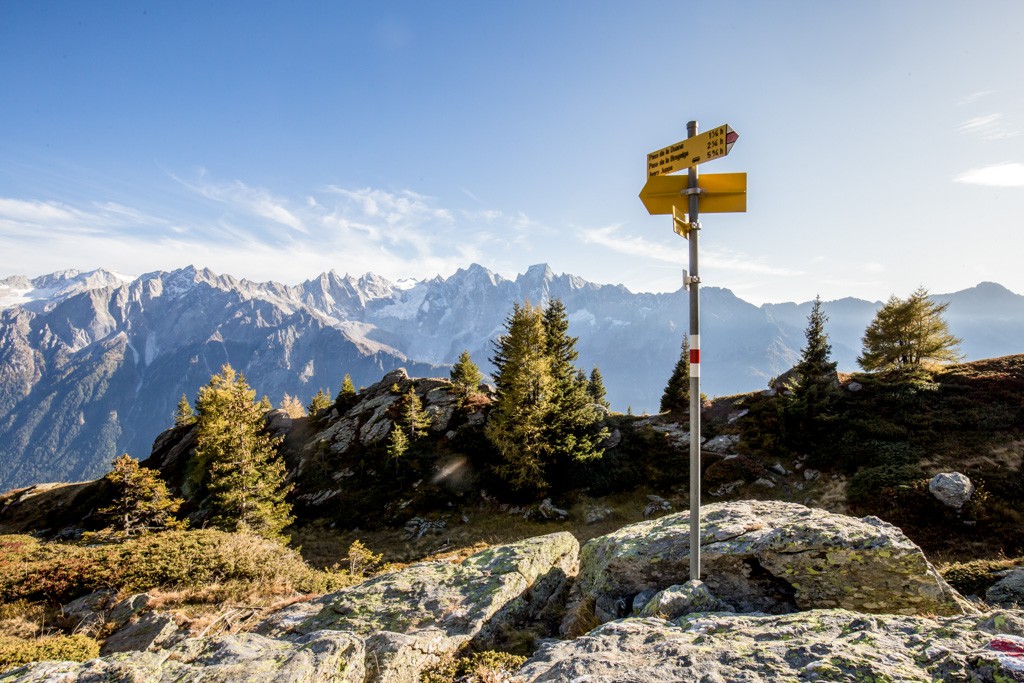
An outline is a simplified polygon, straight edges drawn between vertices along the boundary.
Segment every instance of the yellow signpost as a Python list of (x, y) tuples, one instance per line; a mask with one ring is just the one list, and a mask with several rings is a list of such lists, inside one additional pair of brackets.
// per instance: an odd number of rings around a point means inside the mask
[(723, 125), (698, 135), (647, 154), (647, 177), (664, 175), (727, 155), (738, 137), (737, 133), (727, 125)]
[[(747, 173), (723, 173), (721, 174), (703, 174), (698, 177), (698, 208), (700, 213), (746, 212)], [(649, 177), (640, 193), (639, 197), (650, 214), (672, 214), (674, 206), (680, 206), (685, 214), (688, 204), (688, 198), (684, 192), (688, 187), (688, 175), (676, 175), (674, 176), (655, 176)]]
[[(689, 567), (691, 581), (700, 581), (701, 557), (700, 514), (701, 438), (699, 288), (701, 281), (698, 269), (698, 239), (701, 227), (699, 213), (746, 212), (746, 173), (698, 174), (697, 165), (727, 155), (738, 136), (727, 124), (698, 135), (696, 120), (687, 123), (687, 140), (647, 154), (647, 181), (638, 196), (650, 214), (672, 214), (673, 230), (689, 241), (689, 273), (683, 272), (685, 286), (689, 291), (689, 354), (690, 396), (689, 419), (690, 430), (689, 467), (690, 524), (689, 539), (690, 544)], [(686, 175), (667, 175), (683, 168), (689, 169)]]

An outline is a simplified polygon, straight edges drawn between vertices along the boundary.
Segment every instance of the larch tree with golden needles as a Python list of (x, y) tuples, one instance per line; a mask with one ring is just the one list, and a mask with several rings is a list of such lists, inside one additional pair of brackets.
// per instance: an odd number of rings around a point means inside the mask
[(931, 370), (934, 366), (959, 361), (962, 357), (959, 351), (960, 340), (951, 334), (942, 316), (949, 303), (938, 304), (929, 298), (927, 290), (921, 287), (904, 300), (893, 295), (878, 312), (862, 338), (862, 355), (857, 359), (861, 367), (870, 372), (888, 372), (899, 375), (913, 375)]

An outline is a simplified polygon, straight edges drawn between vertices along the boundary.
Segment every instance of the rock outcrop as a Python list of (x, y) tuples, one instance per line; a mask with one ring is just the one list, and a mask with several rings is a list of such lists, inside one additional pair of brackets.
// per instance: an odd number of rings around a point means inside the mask
[[(836, 607), (871, 613), (918, 614), (962, 614), (962, 603), (916, 546), (897, 528), (875, 517), (856, 519), (794, 504), (775, 501), (742, 501), (705, 506), (701, 516), (702, 579), (713, 594), (740, 612), (782, 613)], [(635, 596), (646, 590), (659, 590), (687, 582), (689, 575), (689, 512), (684, 512), (634, 524), (588, 542), (582, 550), (580, 574), (573, 589), (569, 615), (563, 625), (563, 633), (578, 633), (582, 623), (605, 622), (629, 615)]]
[[(570, 616), (562, 623), (569, 640), (547, 640), (514, 676), (515, 683), (570, 681), (625, 683), (658, 680), (703, 681), (955, 681), (1024, 682), (1024, 612), (1007, 610), (981, 615), (970, 611), (899, 529), (873, 518), (854, 519), (785, 502), (747, 501), (707, 506), (702, 517), (703, 582), (688, 582), (688, 514), (674, 514), (635, 524), (589, 542), (581, 552), (573, 535), (561, 532), (484, 550), (460, 562), (433, 561), (415, 564), (311, 601), (297, 603), (271, 614), (251, 633), (189, 638), (169, 645), (181, 635), (157, 614), (145, 612), (125, 624), (121, 646), (144, 650), (106, 655), (86, 663), (42, 662), (0, 675), (0, 683), (127, 681), (289, 683), (417, 683), (424, 669), (466, 651), (500, 648), (510, 634), (545, 623), (553, 633), (563, 612)], [(146, 599), (140, 595), (118, 604), (112, 612), (132, 614)], [(99, 605), (104, 595), (90, 596)]]
[(570, 533), (562, 532), (484, 550), (458, 563), (439, 561), (419, 563), (312, 601), (299, 603), (274, 613), (258, 627), (259, 633), (188, 639), (159, 653), (143, 652), (110, 655), (84, 664), (42, 663), (0, 676), (4, 682), (129, 680), (154, 681), (345, 682), (416, 683), (422, 669), (470, 644), (486, 649), (506, 631), (544, 615), (545, 611), (564, 603), (569, 579), (576, 573), (580, 545)]
[(713, 683), (740, 681), (990, 681), (1024, 681), (1024, 616), (1019, 612), (999, 612), (984, 616), (964, 616), (933, 619), (919, 616), (867, 615), (840, 609), (808, 611), (785, 615), (700, 614), (672, 621), (655, 618), (629, 619), (608, 623), (575, 640), (550, 642), (542, 646), (512, 680), (516, 683), (551, 683), (573, 681), (592, 683), (646, 683), (652, 681), (689, 681)]

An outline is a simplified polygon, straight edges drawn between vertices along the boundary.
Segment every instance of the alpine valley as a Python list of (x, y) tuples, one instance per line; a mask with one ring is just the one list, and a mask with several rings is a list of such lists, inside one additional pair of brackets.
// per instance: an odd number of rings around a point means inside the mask
[[(387, 372), (403, 366), (412, 377), (447, 376), (449, 367), (465, 349), (486, 373), (493, 347), (514, 302), (560, 299), (565, 303), (583, 371), (599, 366), (614, 411), (653, 412), (679, 353), (688, 318), (687, 292), (634, 293), (619, 285), (594, 284), (537, 264), (511, 281), (475, 264), (449, 277), (397, 284), (370, 273), (357, 278), (332, 271), (295, 286), (251, 282), (193, 267), (129, 277), (106, 271), (64, 271), (35, 278), (15, 276), (0, 280), (0, 490), (41, 482), (84, 480), (101, 476), (118, 453), (148, 456), (155, 437), (171, 425), (175, 406), (183, 394), (191, 398), (225, 362), (244, 373), (252, 386), (278, 406), (286, 392), (306, 402), (321, 388), (333, 396), (347, 372), (358, 386), (374, 384)], [(751, 305), (724, 288), (702, 288), (702, 389), (710, 396), (757, 390), (790, 368), (799, 358), (811, 302)], [(945, 316), (968, 361), (1020, 352), (1024, 330), (1024, 297), (991, 282), (933, 299), (950, 304)], [(826, 329), (840, 370), (854, 370), (863, 332), (880, 304), (847, 297), (822, 305), (829, 319)]]

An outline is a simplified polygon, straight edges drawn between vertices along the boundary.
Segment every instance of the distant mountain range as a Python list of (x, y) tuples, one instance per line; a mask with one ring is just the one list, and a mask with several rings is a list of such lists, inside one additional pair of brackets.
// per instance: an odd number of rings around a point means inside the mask
[[(579, 368), (600, 367), (614, 410), (655, 411), (688, 325), (688, 294), (683, 290), (668, 294), (633, 293), (620, 285), (599, 285), (537, 264), (511, 281), (474, 264), (450, 276), (398, 285), (370, 273), (357, 278), (330, 272), (296, 286), (250, 282), (192, 267), (131, 278), (106, 271), (64, 271), (32, 279), (20, 276), (0, 280), (0, 489), (42, 481), (79, 480), (102, 475), (116, 454), (148, 455), (154, 437), (171, 424), (173, 410), (182, 393), (194, 400), (197, 391), (226, 361), (244, 373), (253, 387), (277, 405), (286, 391), (306, 401), (322, 387), (334, 395), (347, 372), (357, 385), (369, 385), (394, 368), (405, 367), (412, 376), (444, 375), (463, 349), (486, 371), (491, 371), (492, 340), (500, 334), (513, 302), (562, 299), (569, 314), (570, 334), (578, 336)], [(757, 390), (798, 360), (811, 302), (753, 306), (723, 288), (702, 288), (702, 389), (710, 396)], [(946, 318), (969, 360), (1024, 352), (1024, 297), (990, 282), (970, 289), (934, 298), (950, 303)], [(849, 298), (824, 303), (834, 355), (841, 369), (854, 370), (862, 334), (881, 303)]]

